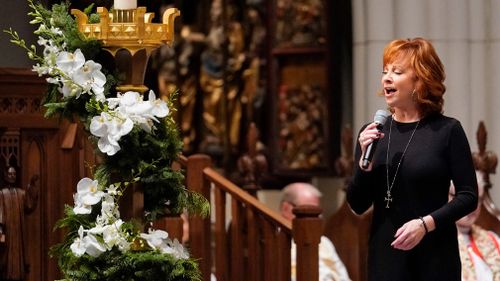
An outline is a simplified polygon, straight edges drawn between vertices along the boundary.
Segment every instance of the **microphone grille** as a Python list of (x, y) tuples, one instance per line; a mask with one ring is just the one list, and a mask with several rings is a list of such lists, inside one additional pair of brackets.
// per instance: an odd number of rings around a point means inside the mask
[(388, 117), (392, 114), (386, 110), (377, 110), (374, 117), (374, 122), (379, 124), (384, 125), (387, 120), (387, 116)]

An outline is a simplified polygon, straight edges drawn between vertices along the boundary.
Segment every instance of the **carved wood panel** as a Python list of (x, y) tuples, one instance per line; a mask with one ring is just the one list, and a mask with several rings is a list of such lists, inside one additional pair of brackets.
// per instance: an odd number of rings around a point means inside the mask
[(0, 69), (0, 160), (15, 156), (18, 168), (18, 186), (25, 188), (35, 174), (39, 177), (36, 183), (39, 193), (37, 205), (33, 212), (25, 216), (25, 243), (26, 261), (29, 271), (25, 280), (32, 281), (52, 281), (60, 278), (56, 260), (49, 258), (48, 253), (51, 246), (61, 241), (64, 235), (62, 231), (53, 231), (55, 223), (63, 216), (64, 204), (73, 204), (72, 196), (79, 179), (90, 174), (87, 163), (95, 163), (95, 155), (91, 145), (87, 142), (87, 136), (81, 132), (77, 125), (44, 118), (42, 109), (39, 105), (46, 87), (44, 79), (38, 77), (28, 69)]
[(19, 141), (20, 134), (19, 129), (15, 128), (6, 128), (2, 134), (0, 138), (0, 149), (1, 161), (5, 161), (4, 162), (6, 166), (12, 165), (18, 167), (20, 166), (19, 150), (20, 140)]
[(31, 177), (37, 175), (40, 177), (36, 185), (39, 196), (37, 202), (37, 206), (34, 211), (25, 217), (25, 238), (26, 262), (28, 265), (28, 274), (26, 279), (29, 281), (35, 281), (39, 279), (39, 276), (43, 276), (42, 272), (43, 266), (43, 253), (47, 253), (46, 245), (44, 242), (43, 227), (45, 220), (41, 210), (45, 210), (47, 188), (43, 170), (46, 165), (42, 165), (46, 161), (44, 144), (46, 139), (34, 130), (28, 132), (23, 132), (21, 151), (25, 153), (20, 157), (23, 159), (22, 168), (22, 178), (21, 182), (25, 183), (29, 182)]

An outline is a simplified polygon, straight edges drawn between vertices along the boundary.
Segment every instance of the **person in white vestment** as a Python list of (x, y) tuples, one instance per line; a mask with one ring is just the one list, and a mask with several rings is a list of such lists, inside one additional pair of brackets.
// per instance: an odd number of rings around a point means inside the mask
[[(293, 208), (297, 206), (306, 205), (320, 206), (320, 199), (322, 195), (318, 189), (312, 185), (307, 183), (293, 183), (286, 186), (282, 191), (282, 197), (280, 205), (280, 211), (283, 217), (291, 221), (295, 216), (292, 212)], [(340, 259), (331, 241), (326, 237), (322, 235), (319, 246), (319, 281), (350, 281), (346, 268)], [(296, 246), (292, 240), (291, 259), (291, 280), (296, 280)]]
[[(462, 281), (500, 281), (500, 238), (494, 232), (486, 230), (475, 224), (476, 221), (480, 214), (484, 196), (484, 189), (485, 183), (481, 172), (476, 171), (478, 182), (478, 194), (479, 196), (478, 205), (475, 211), (457, 221), (458, 237), (460, 255), (462, 266)], [(450, 198), (454, 196), (454, 188), (451, 184), (450, 193)]]

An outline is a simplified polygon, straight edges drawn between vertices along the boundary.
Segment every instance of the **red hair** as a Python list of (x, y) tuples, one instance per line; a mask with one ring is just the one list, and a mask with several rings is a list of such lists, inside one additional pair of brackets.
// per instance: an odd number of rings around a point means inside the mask
[(444, 83), (445, 77), (444, 67), (435, 50), (430, 42), (422, 38), (416, 38), (412, 39), (398, 39), (391, 42), (384, 48), (383, 61), (383, 67), (399, 59), (406, 62), (415, 72), (417, 81), (416, 86), (414, 100), (418, 105), (420, 113), (425, 116), (431, 113), (442, 112), (444, 101), (443, 96), (446, 90)]

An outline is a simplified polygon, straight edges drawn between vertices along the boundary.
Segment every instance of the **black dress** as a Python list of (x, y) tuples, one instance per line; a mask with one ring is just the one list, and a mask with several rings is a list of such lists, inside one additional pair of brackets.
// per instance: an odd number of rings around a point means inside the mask
[[(347, 200), (353, 210), (359, 214), (364, 213), (373, 203), (374, 211), (369, 246), (368, 269), (369, 280), (386, 281), (420, 280), (424, 281), (461, 281), (461, 269), (455, 221), (474, 210), (477, 205), (477, 183), (469, 145), (463, 129), (457, 120), (438, 114), (433, 114), (422, 119), (402, 160), (392, 191), (393, 200), (388, 210), (384, 200), (387, 190), (386, 161), (391, 117), (389, 117), (383, 129), (385, 137), (379, 141), (373, 160), (372, 172), (364, 172), (359, 167), (360, 147), (358, 142), (355, 154), (355, 172), (347, 193)], [(408, 251), (394, 249), (390, 244), (395, 240), (394, 236), (398, 228), (408, 221), (431, 214), (434, 219), (437, 228), (425, 236), (416, 247)], [(402, 123), (392, 120), (392, 130), (388, 161), (389, 165), (389, 180), (392, 181), (398, 163), (417, 123)], [(456, 197), (448, 204), (449, 180), (453, 180), (456, 190)]]

